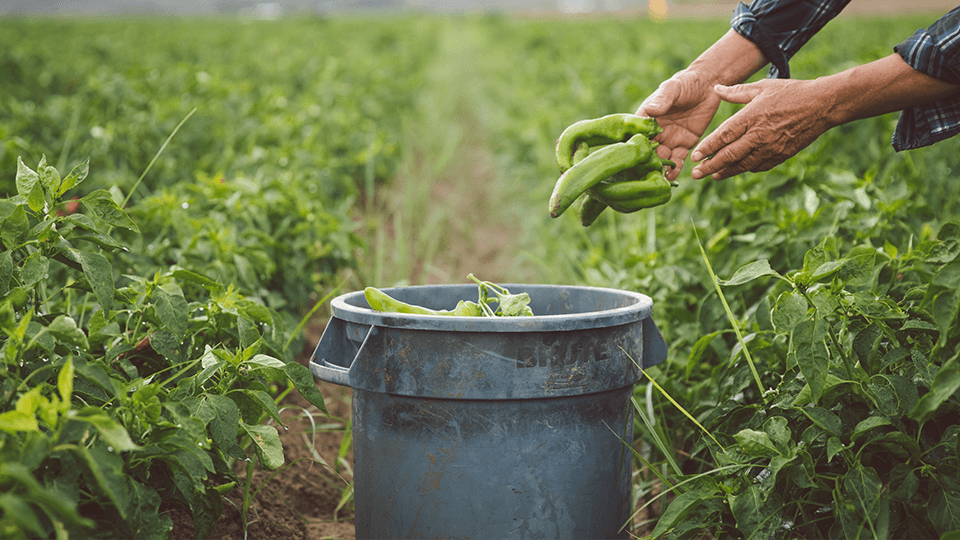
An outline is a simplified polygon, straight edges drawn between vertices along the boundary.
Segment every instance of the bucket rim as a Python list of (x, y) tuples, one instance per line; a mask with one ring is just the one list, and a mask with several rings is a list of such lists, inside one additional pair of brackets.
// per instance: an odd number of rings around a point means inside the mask
[[(638, 322), (652, 316), (653, 300), (648, 296), (638, 292), (611, 288), (569, 285), (525, 284), (501, 284), (512, 293), (528, 292), (534, 305), (545, 297), (582, 298), (593, 296), (611, 305), (610, 309), (516, 317), (476, 317), (406, 314), (379, 312), (370, 308), (366, 301), (362, 290), (342, 294), (331, 300), (331, 313), (334, 318), (364, 325), (422, 330), (481, 332), (533, 332), (579, 330), (616, 326)], [(464, 290), (457, 296), (465, 300), (476, 300), (476, 283), (463, 284), (421, 285), (402, 287), (386, 287), (379, 289), (391, 296), (414, 294), (420, 296), (430, 293), (450, 295), (459, 288)]]

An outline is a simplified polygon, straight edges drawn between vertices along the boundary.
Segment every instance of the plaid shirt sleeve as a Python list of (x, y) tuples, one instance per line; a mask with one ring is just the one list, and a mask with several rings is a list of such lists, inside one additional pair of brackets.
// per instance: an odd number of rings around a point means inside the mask
[[(938, 79), (955, 84), (960, 84), (960, 7), (956, 7), (927, 28), (918, 30), (894, 49), (912, 68)], [(893, 146), (898, 151), (923, 147), (948, 138), (960, 133), (960, 91), (946, 98), (905, 110), (901, 113), (893, 138)]]
[(743, 3), (738, 4), (731, 21), (731, 26), (738, 34), (755, 43), (771, 64), (768, 76), (772, 78), (790, 78), (788, 60), (815, 34), (828, 22), (840, 13), (850, 0), (755, 0), (748, 6)]
[[(756, 44), (770, 63), (768, 78), (790, 78), (788, 60), (828, 22), (839, 14), (851, 0), (753, 0), (749, 6), (741, 2), (736, 8), (730, 26), (738, 33)], [(893, 49), (914, 69), (950, 83), (960, 84), (960, 7), (957, 7), (925, 29), (921, 29)], [(960, 133), (960, 91), (947, 98), (902, 111), (892, 141), (895, 150), (915, 149), (949, 138)]]

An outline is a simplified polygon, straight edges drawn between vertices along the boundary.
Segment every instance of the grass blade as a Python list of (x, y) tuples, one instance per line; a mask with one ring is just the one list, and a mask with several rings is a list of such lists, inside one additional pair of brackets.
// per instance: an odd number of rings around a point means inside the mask
[(726, 314), (732, 326), (749, 366), (761, 396), (764, 396), (764, 400), (767, 400), (765, 391), (754, 362), (750, 354), (739, 326), (721, 290), (718, 279), (713, 270), (696, 229), (694, 226), (694, 233), (697, 239), (698, 246), (714, 286), (724, 308)]

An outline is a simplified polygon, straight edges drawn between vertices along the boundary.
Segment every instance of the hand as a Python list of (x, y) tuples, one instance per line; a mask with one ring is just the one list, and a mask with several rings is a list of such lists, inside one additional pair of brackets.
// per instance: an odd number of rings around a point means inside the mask
[(746, 106), (725, 121), (700, 143), (691, 156), (693, 161), (703, 161), (692, 170), (692, 177), (696, 179), (712, 176), (716, 181), (748, 171), (757, 172), (769, 170), (797, 153), (833, 126), (824, 111), (829, 111), (832, 93), (818, 80), (765, 79), (754, 83), (729, 86), (716, 85), (715, 91), (721, 100)]
[(668, 180), (676, 180), (691, 149), (698, 141), (714, 117), (721, 101), (714, 91), (714, 85), (703, 80), (700, 74), (694, 70), (688, 69), (678, 73), (662, 83), (660, 87), (643, 102), (636, 113), (639, 116), (656, 118), (663, 131), (653, 139), (660, 144), (656, 150), (661, 159), (669, 159), (676, 163), (676, 167), (667, 170), (665, 175)]

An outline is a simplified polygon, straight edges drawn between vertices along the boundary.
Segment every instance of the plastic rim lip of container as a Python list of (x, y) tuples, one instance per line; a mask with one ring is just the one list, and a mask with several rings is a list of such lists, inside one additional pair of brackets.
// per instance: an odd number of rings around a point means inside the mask
[[(427, 330), (485, 332), (520, 332), (576, 330), (615, 326), (631, 323), (652, 317), (653, 300), (646, 295), (630, 291), (596, 287), (511, 284), (503, 284), (513, 294), (528, 292), (535, 315), (522, 317), (460, 317), (386, 313), (373, 310), (367, 304), (362, 291), (347, 293), (331, 300), (332, 316), (354, 323), (387, 327)], [(457, 285), (430, 285), (380, 289), (385, 293), (401, 301), (434, 309), (452, 309), (459, 300), (477, 301), (477, 288), (475, 284)]]

